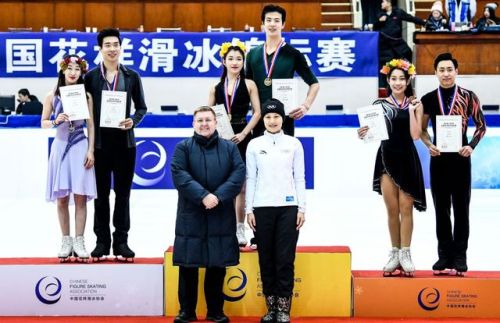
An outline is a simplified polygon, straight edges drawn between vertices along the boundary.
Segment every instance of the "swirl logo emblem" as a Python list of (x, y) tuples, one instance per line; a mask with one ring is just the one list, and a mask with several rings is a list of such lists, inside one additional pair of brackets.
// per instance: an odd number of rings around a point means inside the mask
[(231, 302), (236, 302), (242, 299), (246, 294), (247, 276), (243, 270), (237, 268), (237, 273), (229, 276), (226, 283), (226, 290), (230, 290), (231, 294), (237, 294), (234, 296), (230, 296), (224, 293), (224, 300)]
[(149, 187), (154, 186), (161, 182), (165, 177), (166, 173), (167, 153), (163, 145), (153, 140), (139, 140), (136, 145), (138, 154), (138, 161), (134, 175), (133, 182), (138, 185), (145, 187)]
[(436, 310), (439, 306), (440, 297), (440, 293), (438, 289), (434, 288), (426, 287), (419, 292), (418, 297), (418, 303), (420, 307), (427, 311), (431, 311)]
[(54, 277), (45, 276), (38, 281), (35, 288), (35, 292), (36, 296), (40, 302), (50, 305), (56, 303), (60, 300), (61, 296), (62, 284), (58, 278)]

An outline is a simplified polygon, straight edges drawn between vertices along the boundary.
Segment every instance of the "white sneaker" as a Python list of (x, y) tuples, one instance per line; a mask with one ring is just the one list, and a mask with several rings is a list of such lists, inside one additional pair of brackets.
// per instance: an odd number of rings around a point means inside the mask
[(409, 274), (412, 275), (415, 270), (415, 267), (412, 261), (411, 256), (410, 248), (409, 247), (405, 247), (400, 250), (399, 255), (399, 261), (405, 274)]
[(238, 241), (239, 246), (241, 246), (243, 247), (247, 245), (247, 240), (245, 236), (245, 224), (243, 223), (238, 223), (237, 226), (236, 234)]
[(400, 251), (398, 247), (393, 247), (390, 252), (389, 255), (389, 259), (387, 263), (383, 268), (384, 274), (390, 274), (400, 268), (400, 264), (399, 255)]
[(62, 243), (61, 248), (58, 254), (58, 258), (63, 259), (65, 259), (71, 256), (73, 251), (73, 241), (72, 237), (68, 236), (63, 236), (62, 239)]
[(77, 257), (81, 259), (85, 259), (89, 258), (89, 255), (87, 251), (86, 250), (84, 242), (84, 237), (82, 236), (76, 236), (74, 240), (73, 249)]

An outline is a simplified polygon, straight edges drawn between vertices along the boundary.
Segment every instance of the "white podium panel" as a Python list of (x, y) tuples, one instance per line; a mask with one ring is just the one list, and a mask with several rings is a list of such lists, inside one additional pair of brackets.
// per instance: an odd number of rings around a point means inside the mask
[(67, 316), (80, 315), (105, 316), (116, 315), (139, 316), (157, 316), (163, 314), (163, 264), (121, 264), (109, 262), (99, 264), (18, 264), (0, 265), (0, 282), (2, 289), (0, 296), (0, 315), (9, 316), (32, 316), (55, 315)]

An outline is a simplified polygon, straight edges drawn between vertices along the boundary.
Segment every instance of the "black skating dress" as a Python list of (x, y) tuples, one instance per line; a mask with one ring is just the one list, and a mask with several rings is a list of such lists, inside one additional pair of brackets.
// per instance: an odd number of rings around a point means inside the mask
[(409, 108), (401, 109), (393, 104), (383, 99), (378, 99), (372, 104), (381, 104), (384, 110), (385, 118), (388, 130), (389, 139), (382, 141), (377, 153), (373, 181), (373, 190), (381, 194), (381, 177), (384, 173), (389, 175), (396, 185), (404, 192), (410, 195), (414, 200), (414, 207), (419, 211), (426, 211), (426, 201), (424, 184), (421, 164), (412, 138), (410, 132), (410, 123)]
[[(235, 94), (235, 98), (231, 107), (231, 125), (235, 134), (242, 132), (247, 125), (246, 116), (250, 107), (250, 96), (244, 78), (240, 82)], [(224, 82), (219, 82), (215, 88), (215, 96), (216, 104), (224, 104), (227, 112), (229, 113), (228, 107), (226, 106), (224, 88)], [(237, 145), (241, 156), (244, 162), (246, 161), (246, 150), (249, 142), (252, 138), (251, 134), (248, 134), (244, 139), (244, 140)], [(231, 100), (230, 95), (228, 100)]]

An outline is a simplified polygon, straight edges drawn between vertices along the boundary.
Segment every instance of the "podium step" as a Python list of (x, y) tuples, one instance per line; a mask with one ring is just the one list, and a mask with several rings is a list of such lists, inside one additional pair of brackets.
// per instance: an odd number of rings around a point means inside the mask
[(0, 274), (2, 285), (2, 293), (0, 293), (0, 314), (6, 316), (49, 316), (53, 315), (62, 316), (110, 316), (114, 315), (123, 316), (155, 316), (163, 314), (163, 258), (136, 259), (135, 263), (122, 263), (114, 261), (106, 261), (98, 263), (59, 263), (58, 258), (0, 258)]
[[(312, 247), (298, 247), (295, 262), (295, 280), (292, 310), (292, 317), (349, 317), (351, 313), (351, 253), (348, 247)], [(240, 265), (228, 268), (224, 285), (225, 302), (224, 310), (227, 315), (232, 316), (246, 317), (250, 316), (259, 317), (266, 312), (260, 277), (257, 251), (247, 251), (240, 253)], [(172, 250), (170, 247), (165, 254), (165, 307), (167, 316), (175, 316), (179, 310), (177, 293), (178, 281), (178, 267), (172, 265)], [(203, 318), (206, 314), (206, 309), (203, 290), (204, 270), (200, 270), (197, 315)]]
[(354, 317), (384, 317), (443, 318), (500, 318), (500, 309), (497, 298), (500, 290), (500, 272), (474, 271), (467, 273), (465, 277), (449, 276), (434, 276), (431, 271), (417, 271), (414, 278), (398, 277), (383, 277), (381, 271), (352, 271), (353, 283)]

